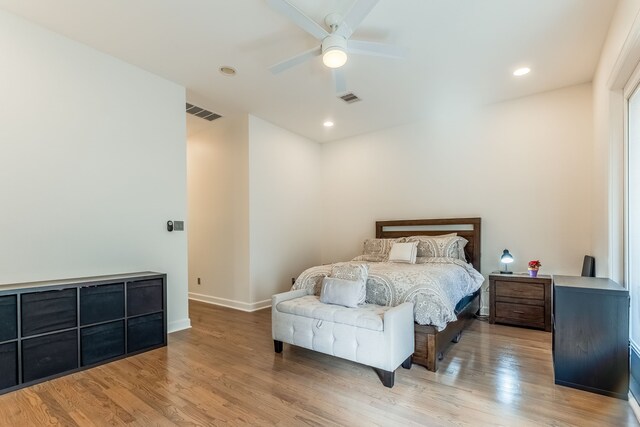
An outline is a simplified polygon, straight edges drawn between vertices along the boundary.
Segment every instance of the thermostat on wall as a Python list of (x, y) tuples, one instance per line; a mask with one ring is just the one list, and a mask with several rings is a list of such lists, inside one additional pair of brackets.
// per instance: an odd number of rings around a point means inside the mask
[(171, 232), (174, 231), (184, 231), (184, 221), (173, 221), (169, 220), (168, 222), (167, 220), (167, 231)]

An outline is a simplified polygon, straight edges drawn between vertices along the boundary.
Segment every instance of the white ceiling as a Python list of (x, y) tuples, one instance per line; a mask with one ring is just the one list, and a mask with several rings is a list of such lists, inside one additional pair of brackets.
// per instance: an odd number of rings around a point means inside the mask
[[(352, 36), (356, 39), (392, 43), (402, 46), (409, 55), (402, 60), (352, 55), (344, 68), (348, 88), (363, 100), (349, 105), (336, 98), (330, 73), (319, 58), (273, 76), (267, 67), (318, 44), (314, 38), (268, 7), (264, 0), (0, 0), (0, 7), (36, 23), (185, 86), (189, 101), (223, 115), (250, 113), (316, 141), (328, 141), (405, 123), (424, 117), (474, 105), (508, 99), (591, 81), (617, 0), (381, 0)], [(329, 12), (345, 13), (355, 0), (289, 0), (320, 24)], [(524, 64), (534, 70), (527, 77), (515, 78), (510, 72)], [(221, 65), (231, 65), (239, 71), (236, 77), (227, 77), (217, 71)], [(337, 123), (331, 130), (321, 125), (326, 118)]]

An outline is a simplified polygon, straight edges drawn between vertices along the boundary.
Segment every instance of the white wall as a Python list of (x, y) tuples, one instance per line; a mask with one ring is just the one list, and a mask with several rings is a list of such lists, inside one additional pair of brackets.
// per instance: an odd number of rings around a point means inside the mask
[[(319, 145), (254, 117), (248, 117), (248, 161), (245, 167), (241, 154), (217, 153), (221, 156), (215, 160), (213, 146), (228, 144), (245, 147), (245, 122), (237, 121), (229, 131), (221, 118), (209, 130), (189, 137), (190, 248), (191, 290), (195, 298), (248, 310), (265, 306), (271, 294), (289, 289), (290, 279), (309, 266), (349, 259), (360, 253), (363, 239), (374, 236), (375, 220), (481, 216), (483, 220), (482, 271), (486, 274), (499, 268), (499, 254), (508, 247), (516, 259), (513, 269), (525, 272), (528, 259), (542, 259), (542, 273), (579, 274), (583, 255), (591, 251), (591, 191), (592, 87), (585, 84), (488, 106), (464, 117), (443, 117)], [(216, 277), (238, 257), (232, 257), (204, 274), (202, 286), (193, 285), (198, 274), (215, 260), (223, 255), (211, 250), (212, 244), (224, 249), (234, 244), (232, 234), (202, 233), (199, 221), (214, 221), (213, 213), (239, 219), (248, 214), (248, 258), (249, 279), (244, 274)], [(200, 205), (195, 199), (220, 185), (241, 196), (244, 192), (228, 188), (242, 182), (248, 173), (248, 206), (229, 209), (230, 202), (223, 199)]]
[(189, 326), (187, 302), (187, 233), (167, 233), (165, 224), (168, 219), (186, 219), (186, 158), (185, 149), (184, 88), (8, 14), (0, 10), (0, 51), (3, 55), (0, 70), (0, 188), (2, 237), (0, 241), (0, 282), (5, 283), (153, 270), (168, 273), (168, 318), (170, 331)]
[(249, 116), (250, 212), (251, 303), (270, 304), (271, 295), (291, 289), (291, 277), (296, 277), (308, 267), (319, 264), (321, 257), (321, 216), (320, 183), (321, 179), (320, 154), (321, 145), (253, 116)]
[(614, 71), (619, 60), (626, 60), (637, 63), (638, 58), (620, 58), (625, 43), (629, 39), (631, 31), (640, 11), (640, 0), (620, 0), (610, 26), (593, 82), (594, 100), (593, 192), (592, 207), (592, 215), (593, 251), (596, 258), (597, 275), (610, 278), (623, 283), (623, 199), (623, 101), (620, 89), (611, 88)]
[[(188, 138), (189, 244), (189, 289), (192, 298), (233, 306), (234, 301), (250, 303), (249, 244), (249, 206), (248, 117), (244, 115), (238, 117), (222, 118), (210, 123)], [(188, 127), (193, 128), (207, 122), (202, 119), (189, 116)], [(197, 285), (197, 278), (201, 278), (201, 284)]]
[(355, 137), (323, 145), (323, 263), (347, 259), (360, 253), (363, 239), (375, 236), (375, 220), (482, 216), (482, 272), (486, 274), (499, 268), (499, 256), (505, 247), (516, 257), (512, 268), (524, 272), (530, 259), (540, 259), (543, 265), (541, 273), (579, 274), (583, 257), (591, 248), (590, 189), (591, 178), (592, 108), (591, 85), (585, 84), (491, 105), (470, 115), (434, 119)]
[[(255, 117), (246, 116), (219, 119), (202, 128), (202, 119), (189, 118), (189, 127), (197, 130), (188, 137), (189, 213), (189, 284), (190, 298), (245, 310), (255, 310), (270, 305), (271, 295), (290, 289), (292, 277), (296, 277), (303, 270), (320, 262), (320, 145)], [(201, 277), (201, 285), (197, 284), (197, 277)]]

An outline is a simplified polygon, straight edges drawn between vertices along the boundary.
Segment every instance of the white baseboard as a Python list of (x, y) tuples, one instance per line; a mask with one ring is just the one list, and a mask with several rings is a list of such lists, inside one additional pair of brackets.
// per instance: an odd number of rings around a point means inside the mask
[(191, 328), (191, 323), (190, 318), (185, 318), (187, 319), (183, 319), (175, 321), (169, 322), (167, 326), (168, 331), (166, 332), (170, 333), (175, 332), (182, 330)]
[(190, 292), (189, 293), (189, 299), (211, 304), (235, 309), (247, 312), (251, 312), (267, 308), (271, 306), (271, 299), (250, 303), (222, 298)]
[(632, 410), (637, 420), (640, 421), (640, 407), (633, 394), (629, 392), (629, 403)]

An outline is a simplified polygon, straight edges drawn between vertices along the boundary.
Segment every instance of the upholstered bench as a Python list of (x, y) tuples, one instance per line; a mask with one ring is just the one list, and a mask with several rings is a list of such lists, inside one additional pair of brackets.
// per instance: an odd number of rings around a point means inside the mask
[(366, 304), (353, 308), (321, 303), (318, 296), (313, 295), (313, 290), (303, 289), (277, 294), (272, 297), (272, 331), (276, 353), (282, 352), (284, 342), (367, 365), (376, 368), (383, 384), (387, 387), (393, 387), (395, 370), (401, 365), (408, 370), (411, 366), (411, 357), (414, 351), (414, 323), (412, 303), (404, 303), (395, 307), (385, 307), (372, 304)]

